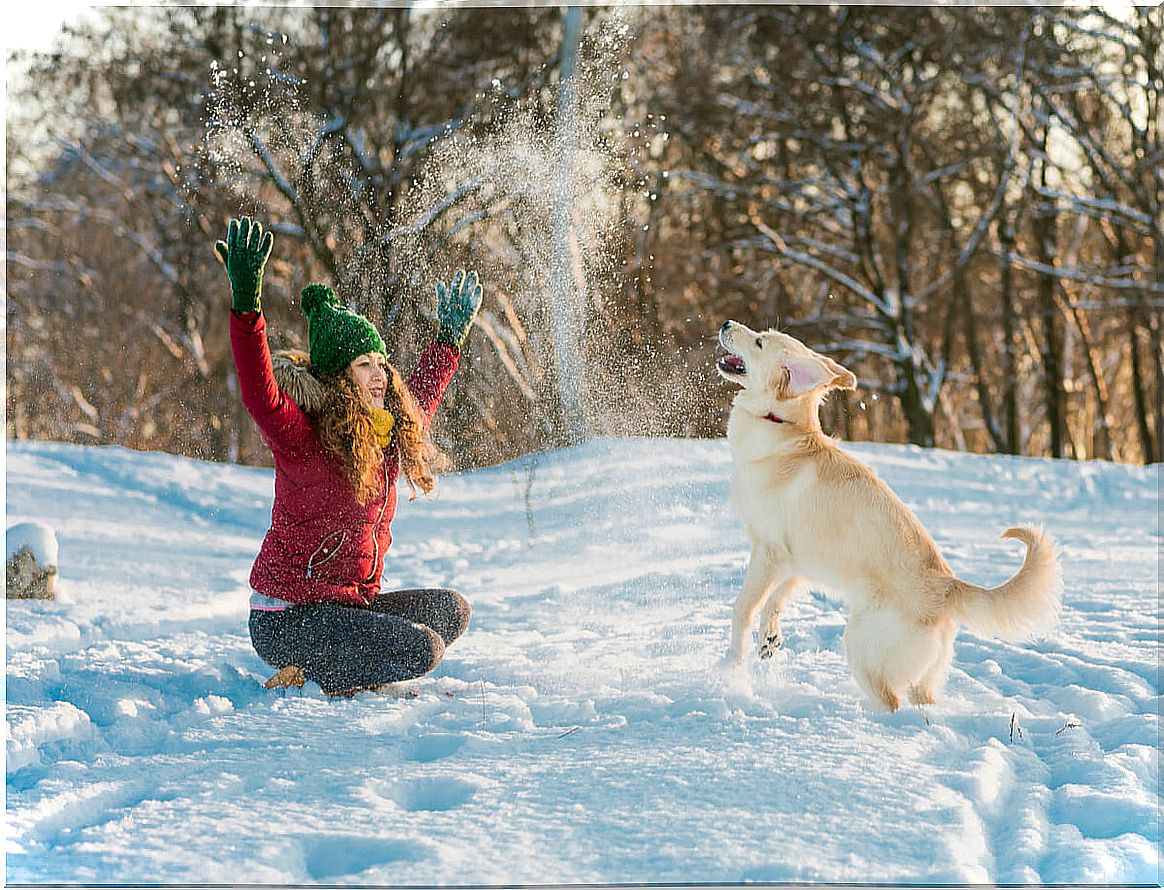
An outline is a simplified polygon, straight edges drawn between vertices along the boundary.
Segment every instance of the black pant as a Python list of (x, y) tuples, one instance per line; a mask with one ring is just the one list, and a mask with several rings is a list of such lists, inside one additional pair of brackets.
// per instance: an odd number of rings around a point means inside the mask
[(297, 665), (308, 679), (316, 682), (328, 694), (346, 693), (421, 676), (436, 668), (447, 646), (463, 633), (469, 624), (470, 608), (463, 596), (449, 589), (415, 589), (381, 593), (369, 608), (328, 602), (293, 606), (278, 611), (250, 610), (249, 626), (252, 643), (258, 655), (273, 668)]

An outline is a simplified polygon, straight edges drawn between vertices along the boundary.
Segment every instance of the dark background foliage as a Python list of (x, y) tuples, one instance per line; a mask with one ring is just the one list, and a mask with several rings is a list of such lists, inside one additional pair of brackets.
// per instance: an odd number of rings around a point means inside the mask
[[(1138, 8), (1121, 17), (1097, 9), (731, 6), (584, 8), (576, 57), (559, 8), (104, 8), (98, 21), (63, 34), (54, 49), (9, 66), (7, 140), (7, 436), (121, 445), (258, 464), (269, 458), (238, 401), (226, 330), (229, 290), (210, 250), (232, 214), (253, 213), (276, 231), (276, 250), (265, 277), (264, 306), (280, 339), (302, 333), (298, 289), (322, 279), (383, 328), (395, 362), (406, 370), (435, 328), (432, 283), (462, 265), (480, 270), (487, 304), (434, 430), (460, 467), (493, 463), (590, 434), (720, 436), (731, 390), (713, 375), (715, 328), (729, 316), (757, 327), (778, 325), (856, 371), (861, 388), (829, 402), (827, 428), (848, 437), (982, 451), (1145, 462), (1161, 459), (1164, 147), (1160, 135), (1162, 8)], [(568, 117), (559, 111), (561, 64), (577, 65), (578, 111)], [(573, 358), (560, 352), (567, 314), (579, 348)], [(560, 397), (570, 378), (581, 382), (578, 402)], [(562, 219), (564, 172), (569, 171), (568, 230)]]

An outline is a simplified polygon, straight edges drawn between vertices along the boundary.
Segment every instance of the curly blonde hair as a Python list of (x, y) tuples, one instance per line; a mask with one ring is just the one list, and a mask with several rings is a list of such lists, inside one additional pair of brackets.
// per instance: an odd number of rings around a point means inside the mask
[[(322, 445), (339, 459), (345, 476), (353, 487), (358, 502), (363, 505), (380, 492), (384, 454), (376, 439), (371, 409), (361, 396), (358, 386), (346, 370), (324, 380), (326, 394), (321, 408), (314, 418), (316, 431)], [(400, 468), (410, 487), (410, 500), (415, 500), (418, 488), (427, 495), (436, 487), (435, 472), (447, 468), (448, 459), (431, 440), (424, 415), (397, 369), (386, 363), (388, 382), (384, 405), (394, 418), (391, 448), (396, 449)]]

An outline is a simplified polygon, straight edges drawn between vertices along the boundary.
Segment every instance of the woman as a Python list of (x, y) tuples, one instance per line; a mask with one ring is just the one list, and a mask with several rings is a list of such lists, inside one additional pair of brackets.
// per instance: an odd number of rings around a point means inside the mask
[(227, 238), (214, 246), (232, 285), (231, 341), (243, 402), (275, 458), (275, 496), (271, 524), (251, 573), (250, 635), (257, 654), (279, 671), (266, 683), (269, 688), (315, 682), (329, 695), (343, 695), (423, 675), (436, 667), (445, 650), (468, 626), (470, 608), (462, 596), (446, 588), (381, 592), (381, 577), (396, 505), (396, 481), (402, 472), (413, 491), (431, 492), (441, 456), (428, 437), (428, 426), (458, 362), (462, 346), (480, 306), (482, 292), (475, 273), (457, 272), (449, 289), (437, 283), (439, 331), (406, 384), (389, 362), (380, 334), (367, 319), (341, 305), (332, 290), (316, 283), (302, 289), (301, 307), (308, 320), (309, 353), (270, 354), (260, 302), (262, 273), (273, 244), (272, 234), (246, 218), (230, 221)]

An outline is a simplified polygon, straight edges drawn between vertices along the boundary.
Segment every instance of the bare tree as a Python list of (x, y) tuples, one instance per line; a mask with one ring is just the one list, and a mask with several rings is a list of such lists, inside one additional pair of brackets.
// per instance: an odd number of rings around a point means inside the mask
[[(139, 327), (112, 331), (124, 351), (141, 351), (142, 336), (158, 338), (139, 384), (113, 401), (133, 404), (117, 423), (88, 396), (82, 414), (97, 440), (133, 441), (160, 448), (159, 434), (136, 439), (117, 424), (158, 431), (158, 423), (142, 421), (171, 409), (175, 386), (198, 454), (215, 458), (260, 459), (262, 446), (238, 410), (225, 336), (222, 280), (208, 250), (232, 213), (260, 214), (280, 236), (280, 248), (268, 271), (266, 309), (280, 328), (301, 328), (289, 312), (299, 287), (314, 277), (334, 284), (342, 296), (380, 322), (402, 363), (432, 331), (432, 280), (451, 274), (450, 266), (489, 260), (469, 236), (491, 217), (506, 212), (501, 189), (466, 207), (489, 183), (454, 162), (481, 137), (502, 126), (517, 96), (535, 109), (548, 86), (543, 58), (558, 25), (556, 11), (514, 10), (501, 17), (469, 10), (451, 18), (404, 8), (261, 10), (163, 7), (152, 11), (108, 9), (105, 22), (74, 34), (55, 56), (33, 61), (28, 97), (43, 110), (37, 126), (51, 138), (57, 160), (9, 211), (11, 224), (54, 257), (73, 255), (69, 226), (99, 227), (119, 248), (94, 262), (118, 267), (101, 298), (132, 306)], [(501, 372), (476, 379), (475, 386), (524, 391), (523, 331), (520, 316), (506, 301), (506, 282), (494, 279), (492, 304), (506, 309), (481, 318), (493, 355), (481, 358)], [(29, 274), (50, 260), (10, 250), (15, 302), (48, 317), (61, 299)], [(52, 376), (75, 379), (81, 390), (92, 385), (77, 362), (93, 350), (54, 355)], [(452, 393), (453, 423), (474, 424), (463, 395)], [(153, 281), (129, 294), (131, 264)], [(51, 267), (68, 283), (81, 257)], [(529, 444), (519, 435), (504, 452), (513, 453)], [(97, 309), (94, 299), (77, 299), (84, 313)], [(496, 438), (480, 439), (494, 454)]]
[[(232, 214), (255, 213), (275, 229), (280, 243), (266, 273), (264, 302), (274, 335), (302, 330), (295, 296), (307, 280), (325, 280), (384, 329), (395, 361), (406, 367), (433, 329), (431, 284), (460, 265), (480, 270), (490, 295), (434, 432), (467, 467), (566, 442), (551, 294), (564, 292), (578, 313), (587, 429), (600, 433), (719, 435), (728, 397), (711, 369), (714, 330), (725, 317), (781, 326), (835, 354), (858, 372), (862, 389), (828, 405), (826, 421), (849, 436), (1021, 453), (1159, 460), (1164, 423), (1162, 349), (1161, 10), (978, 8), (711, 6), (639, 8), (622, 16), (591, 7), (582, 15), (575, 139), (558, 140), (561, 9), (179, 7), (104, 9), (104, 21), (73, 33), (51, 54), (30, 60), (26, 81), (10, 92), (8, 228), (8, 434), (154, 447), (223, 460), (265, 461), (265, 449), (238, 403), (227, 341), (224, 280), (208, 248)], [(569, 178), (569, 237), (552, 244), (553, 199)]]
[[(1030, 62), (1037, 101), (1034, 125), (1044, 133), (1061, 133), (1072, 141), (1089, 176), (1086, 182), (1076, 176), (1064, 176), (1066, 187), (1055, 187), (1045, 179), (1047, 160), (1033, 184), (1042, 203), (1059, 205), (1064, 213), (1088, 223), (1097, 249), (1077, 251), (1070, 266), (1057, 266), (1052, 255), (1040, 251), (1033, 259), (1016, 256), (1015, 261), (1051, 282), (1046, 288), (1089, 289), (1094, 295), (1086, 304), (1066, 296), (1066, 304), (1078, 319), (1100, 312), (1121, 316), (1130, 364), (1128, 378), (1142, 457), (1146, 461), (1159, 460), (1164, 413), (1161, 400), (1162, 362), (1160, 311), (1164, 301), (1164, 151), (1160, 131), (1161, 100), (1164, 95), (1164, 14), (1159, 7), (1132, 7), (1124, 18), (1104, 9), (1045, 11), (1046, 33), (1058, 36), (1059, 52), (1050, 58), (1033, 57)], [(1106, 412), (1099, 410), (1096, 422), (1102, 426)], [(1143, 341), (1148, 341), (1148, 359), (1145, 363)]]

